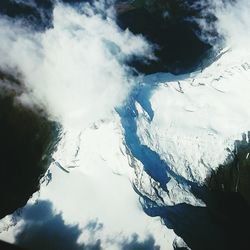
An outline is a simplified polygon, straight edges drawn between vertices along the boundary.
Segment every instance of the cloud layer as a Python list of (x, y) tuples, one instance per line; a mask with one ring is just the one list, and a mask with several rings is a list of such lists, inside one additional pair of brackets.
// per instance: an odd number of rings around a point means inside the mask
[(13, 21), (1, 15), (0, 22), (0, 66), (4, 71), (21, 73), (28, 92), (21, 97), (21, 101), (26, 104), (35, 103), (47, 109), (52, 118), (64, 123), (82, 124), (81, 126), (91, 123), (108, 115), (114, 108), (122, 103), (133, 86), (134, 80), (130, 68), (126, 67), (126, 62), (134, 56), (142, 57), (151, 55), (153, 48), (140, 36), (135, 36), (129, 31), (122, 32), (114, 22), (112, 8), (106, 11), (102, 9), (105, 4), (101, 1), (98, 6), (92, 7), (88, 4), (84, 4), (81, 8), (75, 9), (61, 3), (56, 3), (53, 13), (53, 28), (48, 29), (44, 32), (33, 31), (28, 24), (17, 20)]

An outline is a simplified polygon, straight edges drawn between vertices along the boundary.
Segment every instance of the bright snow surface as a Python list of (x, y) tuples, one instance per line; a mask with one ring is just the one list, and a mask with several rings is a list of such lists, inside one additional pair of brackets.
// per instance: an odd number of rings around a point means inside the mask
[[(143, 205), (147, 201), (151, 201), (159, 206), (179, 204), (183, 202), (197, 206), (205, 205), (190, 192), (190, 183), (202, 183), (211, 169), (216, 169), (228, 156), (227, 148), (232, 149), (234, 141), (241, 138), (243, 132), (249, 131), (250, 125), (250, 56), (244, 52), (228, 50), (212, 64), (201, 71), (179, 76), (163, 73), (146, 76), (138, 88), (134, 90), (124, 107), (120, 108), (105, 120), (99, 122), (81, 131), (68, 128), (64, 128), (65, 132), (54, 156), (55, 161), (50, 168), (52, 178), (49, 182), (46, 178), (41, 186), (41, 190), (33, 196), (20, 215), (7, 216), (1, 222), (1, 231), (0, 238), (15, 243), (15, 238), (28, 222), (24, 218), (25, 210), (44, 201), (48, 201), (52, 203), (55, 215), (60, 213), (66, 225), (78, 225), (81, 232), (77, 242), (86, 244), (95, 242), (100, 238), (103, 249), (120, 249), (133, 238), (133, 233), (139, 235), (138, 242), (143, 242), (150, 234), (155, 240), (155, 244), (164, 249), (173, 249), (173, 242), (176, 236), (173, 231), (161, 223), (160, 217), (150, 217), (143, 212)], [(94, 230), (90, 230), (88, 226), (91, 222), (95, 225)], [(14, 216), (17, 223), (8, 227), (13, 221)], [(177, 237), (175, 242), (181, 241)]]

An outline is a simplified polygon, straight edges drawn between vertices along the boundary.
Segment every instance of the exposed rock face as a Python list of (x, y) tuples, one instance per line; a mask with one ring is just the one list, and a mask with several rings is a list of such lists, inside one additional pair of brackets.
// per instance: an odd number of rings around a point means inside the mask
[[(199, 6), (195, 3), (198, 1), (186, 1), (180, 0), (142, 1), (137, 0), (133, 1), (118, 1), (117, 7), (118, 13), (118, 21), (120, 26), (124, 29), (129, 28), (134, 34), (142, 34), (150, 41), (158, 47), (155, 53), (158, 60), (148, 64), (144, 64), (140, 62), (133, 62), (133, 65), (140, 71), (148, 73), (163, 71), (169, 71), (173, 73), (181, 73), (195, 69), (196, 67), (200, 65), (202, 60), (211, 48), (211, 46), (200, 39), (196, 34), (201, 32), (199, 26), (193, 21), (193, 19), (201, 16), (202, 10), (207, 6)], [(211, 18), (210, 22), (214, 21), (212, 17), (207, 17), (204, 18)]]
[(39, 189), (39, 181), (46, 171), (51, 160), (50, 154), (53, 150), (55, 146), (55, 140), (58, 136), (58, 130), (57, 125), (46, 118), (44, 112), (36, 107), (29, 108), (19, 103), (16, 98), (23, 92), (21, 83), (12, 76), (6, 74), (0, 73), (0, 199), (1, 203), (0, 212), (0, 219), (25, 204), (32, 194)]

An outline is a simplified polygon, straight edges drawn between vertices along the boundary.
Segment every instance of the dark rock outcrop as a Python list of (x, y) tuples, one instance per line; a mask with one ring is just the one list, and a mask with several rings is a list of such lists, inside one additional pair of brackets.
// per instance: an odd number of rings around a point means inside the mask
[(0, 218), (15, 211), (18, 208), (24, 206), (31, 195), (39, 189), (40, 180), (46, 171), (51, 161), (51, 154), (55, 148), (59, 132), (59, 128), (57, 124), (47, 119), (44, 111), (35, 106), (31, 108), (25, 106), (18, 102), (16, 98), (25, 91), (20, 81), (10, 75), (0, 72), (0, 203)]
[(7, 243), (3, 241), (0, 241), (0, 249), (3, 250), (26, 250), (23, 248), (21, 248), (12, 244)]

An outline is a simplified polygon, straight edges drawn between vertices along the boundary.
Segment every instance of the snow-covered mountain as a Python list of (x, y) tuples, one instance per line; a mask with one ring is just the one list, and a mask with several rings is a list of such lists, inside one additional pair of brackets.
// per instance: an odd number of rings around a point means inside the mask
[[(249, 98), (250, 56), (233, 50), (228, 49), (220, 58), (207, 68), (190, 74), (176, 76), (164, 73), (158, 73), (144, 77), (136, 90), (133, 91), (126, 104), (104, 120), (98, 122), (82, 131), (71, 127), (65, 128), (57, 151), (54, 155), (54, 161), (43, 180), (40, 191), (32, 197), (21, 213), (8, 216), (1, 221), (1, 239), (27, 244), (32, 236), (37, 237), (39, 223), (29, 216), (28, 211), (38, 212), (44, 202), (52, 205), (52, 216), (61, 216), (65, 226), (77, 224), (79, 228), (78, 243), (92, 244), (100, 239), (100, 245), (105, 249), (132, 249), (124, 246), (133, 242), (137, 233), (136, 244), (142, 245), (152, 236), (154, 247), (158, 246), (162, 249), (172, 249), (173, 240), (177, 237), (172, 229), (168, 229), (164, 224), (167, 219), (171, 220), (171, 213), (164, 214), (163, 207), (175, 207), (178, 214), (177, 206), (183, 203), (198, 207), (206, 206), (202, 200), (196, 197), (192, 190), (193, 185), (201, 185), (211, 169), (215, 169), (227, 159), (229, 148), (233, 150), (234, 141), (241, 138), (243, 132), (247, 131), (250, 126)], [(154, 218), (148, 217), (144, 212), (151, 214)], [(9, 229), (9, 223), (14, 225)], [(34, 234), (28, 231), (34, 229)], [(51, 224), (55, 223), (51, 217)], [(88, 225), (93, 223), (93, 228)]]
[[(236, 218), (232, 217), (231, 206), (235, 209), (234, 198), (228, 197), (232, 204), (222, 204), (224, 197), (219, 195), (220, 203), (211, 194), (206, 182), (207, 178), (228, 160), (234, 149), (236, 140), (241, 140), (243, 133), (250, 131), (250, 54), (247, 43), (241, 46), (232, 39), (224, 43), (229, 46), (222, 50), (212, 63), (191, 73), (176, 75), (161, 72), (149, 75), (134, 77), (124, 65), (128, 57), (152, 51), (145, 40), (128, 32), (124, 34), (115, 25), (111, 19), (107, 19), (100, 30), (91, 30), (102, 24), (102, 18), (90, 11), (81, 18), (70, 9), (66, 13), (62, 4), (55, 12), (57, 25), (44, 35), (36, 34), (29, 40), (29, 35), (18, 27), (14, 26), (20, 37), (17, 43), (11, 43), (13, 36), (12, 31), (2, 29), (1, 37), (11, 37), (1, 50), (8, 48), (9, 42), (16, 53), (24, 41), (23, 52), (29, 51), (30, 47), (35, 50), (38, 42), (42, 37), (42, 42), (38, 47), (45, 47), (38, 54), (34, 53), (35, 72), (29, 72), (33, 61), (27, 58), (24, 52), (16, 63), (27, 75), (24, 79), (39, 84), (31, 87), (33, 99), (39, 91), (38, 99), (47, 107), (55, 107), (51, 120), (56, 112), (68, 119), (59, 119), (62, 124), (61, 138), (49, 169), (41, 180), (40, 190), (34, 194), (23, 208), (0, 220), (0, 239), (31, 249), (127, 249), (131, 250), (140, 249), (232, 249), (248, 242), (241, 228), (233, 227), (243, 222), (237, 217), (240, 210), (235, 210)], [(84, 38), (96, 45), (84, 43), (92, 52), (97, 49), (102, 63), (95, 59), (90, 66), (96, 65), (97, 73), (89, 74), (88, 59), (76, 69), (71, 65), (82, 62), (80, 55), (87, 56), (86, 49), (82, 50), (79, 41)], [(70, 66), (57, 58), (62, 54), (57, 49), (58, 44), (62, 46), (64, 59), (69, 58)], [(110, 90), (105, 92), (100, 80), (102, 72)], [(85, 80), (92, 83), (82, 88), (78, 88), (78, 79), (84, 82), (83, 76), (87, 76)], [(46, 85), (50, 91), (39, 92), (42, 81), (50, 83)], [(59, 35), (66, 44), (54, 43), (53, 39)], [(59, 99), (53, 91), (60, 87), (63, 92)], [(12, 62), (14, 55), (9, 52), (4, 61)], [(114, 35), (115, 39), (107, 40), (110, 30)], [(27, 65), (22, 68), (22, 59), (28, 59)], [(68, 88), (71, 79), (75, 83), (72, 89)], [(49, 57), (39, 57), (49, 51)], [(85, 22), (85, 30), (80, 25), (81, 21)], [(27, 101), (27, 96), (23, 95), (21, 101)], [(71, 18), (64, 20), (65, 13)], [(75, 76), (69, 80), (68, 73)], [(73, 104), (68, 107), (65, 100)], [(249, 152), (243, 156), (248, 160)], [(73, 27), (73, 33), (66, 33)], [(82, 112), (81, 106), (85, 108), (87, 112)], [(117, 61), (113, 53), (120, 58)], [(94, 109), (87, 108), (93, 104)], [(52, 71), (50, 67), (57, 65)], [(229, 214), (224, 213), (228, 208)], [(8, 21), (4, 20), (7, 27)], [(142, 47), (141, 51), (135, 51)]]

